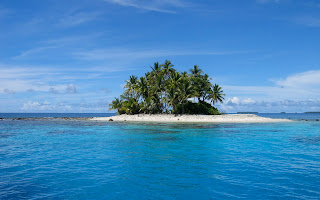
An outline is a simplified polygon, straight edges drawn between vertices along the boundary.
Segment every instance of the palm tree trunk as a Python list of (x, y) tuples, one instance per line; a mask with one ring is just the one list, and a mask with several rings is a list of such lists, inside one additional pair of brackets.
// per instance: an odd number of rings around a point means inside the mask
[(184, 103), (182, 103), (182, 114), (184, 114)]

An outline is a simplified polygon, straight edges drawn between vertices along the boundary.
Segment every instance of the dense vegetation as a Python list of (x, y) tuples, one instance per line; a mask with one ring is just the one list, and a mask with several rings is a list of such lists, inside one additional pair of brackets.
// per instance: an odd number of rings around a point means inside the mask
[[(218, 84), (213, 85), (208, 74), (205, 74), (196, 64), (189, 72), (180, 72), (174, 69), (172, 64), (170, 61), (166, 61), (162, 64), (156, 63), (151, 67), (152, 71), (145, 74), (145, 76), (139, 78), (133, 75), (126, 82), (124, 88), (126, 89), (120, 98), (115, 98), (110, 105), (110, 110), (114, 109), (118, 111), (118, 114), (136, 114), (140, 113), (151, 114), (163, 113), (182, 114), (219, 114), (218, 110), (213, 105), (218, 102), (223, 102), (224, 96), (222, 88)], [(189, 101), (193, 99), (195, 103)]]

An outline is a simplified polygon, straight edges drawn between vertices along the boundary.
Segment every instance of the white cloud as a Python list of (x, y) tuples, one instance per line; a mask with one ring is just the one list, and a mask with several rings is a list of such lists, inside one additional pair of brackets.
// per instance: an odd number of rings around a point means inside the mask
[[(65, 94), (73, 94), (77, 93), (77, 89), (75, 85), (73, 84), (69, 84), (65, 86)], [(50, 93), (57, 94), (63, 94), (63, 91), (60, 90), (60, 91), (54, 87), (51, 87), (49, 90)], [(61, 90), (61, 87), (60, 88)]]
[(320, 88), (320, 70), (315, 70), (313, 71), (307, 71), (305, 72), (292, 75), (289, 76), (284, 79), (276, 80), (274, 80), (275, 84), (281, 87), (296, 88)]
[(120, 48), (98, 49), (91, 50), (85, 51), (79, 51), (72, 54), (78, 59), (85, 60), (100, 60), (121, 59), (125, 58), (127, 60), (146, 58), (166, 57), (169, 56), (185, 56), (208, 55), (217, 56), (228, 55), (248, 53), (248, 51), (209, 51), (211, 50), (205, 51), (198, 50), (178, 49), (174, 49), (166, 47), (165, 49), (161, 49), (157, 48), (157, 49), (152, 48), (148, 49), (136, 49)]
[(320, 71), (307, 71), (299, 74), (291, 75), (283, 79), (271, 80), (276, 85), (266, 86), (246, 86), (222, 85), (223, 88), (226, 94), (234, 96), (250, 98), (256, 98), (260, 100), (268, 99), (273, 101), (280, 100), (291, 99), (300, 100), (314, 98), (320, 98)]
[(18, 56), (14, 56), (13, 59), (20, 59), (25, 57), (34, 55), (35, 54), (44, 52), (48, 50), (53, 49), (59, 48), (62, 46), (44, 46), (42, 47), (37, 47), (21, 52)]
[[(33, 91), (42, 92), (47, 92), (52, 88), (51, 84), (45, 81), (45, 80), (46, 75), (44, 78), (38, 78), (40, 79), (34, 78), (30, 78), (32, 79), (27, 78), (13, 79), (15, 78), (7, 79), (2, 79), (0, 78), (1, 83), (0, 86), (0, 93), (3, 92), (8, 93), (8, 91), (13, 91), (17, 93), (20, 92), (24, 92), (29, 91), (31, 87)], [(62, 90), (67, 86), (64, 84), (57, 84), (53, 87), (57, 90)]]
[(246, 99), (244, 99), (243, 102), (245, 104), (252, 104), (256, 102), (257, 101), (252, 100), (254, 99), (248, 98)]
[(60, 112), (69, 112), (72, 108), (72, 107), (61, 102), (55, 103), (57, 104), (52, 104), (47, 101), (42, 102), (42, 103), (35, 101), (34, 102), (30, 101), (28, 102), (23, 104), (23, 106), (21, 109), (22, 111), (31, 112), (51, 112), (49, 111), (55, 112), (59, 111)]
[(3, 91), (8, 94), (14, 94), (17, 93), (13, 90), (8, 89), (4, 89)]
[(102, 88), (102, 92), (103, 91), (106, 93), (110, 93), (112, 91), (108, 88)]
[(72, 12), (61, 17), (58, 22), (57, 25), (60, 27), (71, 27), (80, 25), (98, 19), (98, 18), (101, 14), (97, 12)]
[(185, 7), (189, 5), (190, 4), (179, 0), (104, 0), (104, 1), (122, 6), (129, 7), (131, 7), (143, 10), (150, 11), (160, 12), (167, 13), (176, 13), (176, 11), (172, 8), (181, 8)]
[(320, 100), (320, 70), (312, 70), (287, 76), (286, 78), (273, 80), (274, 85), (270, 86), (238, 86), (226, 85), (222, 86), (225, 93), (230, 97), (226, 99), (224, 104), (220, 105), (220, 108), (228, 112), (248, 111), (271, 112), (291, 111), (292, 112), (319, 111), (320, 109)]
[(60, 92), (56, 89), (53, 87), (52, 86), (49, 90), (49, 92), (55, 94), (59, 94)]
[(250, 98), (241, 99), (238, 97), (231, 97), (233, 98), (228, 98), (225, 102), (226, 105), (246, 105), (255, 103), (256, 101)]
[(299, 24), (311, 27), (320, 27), (320, 17), (298, 17), (300, 18), (296, 18), (294, 21), (298, 24)]
[[(316, 111), (320, 111), (320, 100), (309, 99), (307, 100), (284, 100), (274, 101), (262, 100), (258, 101), (251, 99), (242, 99), (238, 97), (234, 97), (226, 100), (224, 104), (219, 104), (218, 107), (221, 110), (228, 113), (243, 112), (255, 112), (268, 113), (291, 112), (301, 112)], [(235, 102), (234, 99), (238, 99)]]
[(0, 19), (4, 18), (8, 16), (13, 13), (12, 11), (6, 8), (4, 8), (0, 6)]
[(5, 92), (3, 90), (12, 90), (16, 92), (25, 92), (31, 89), (31, 87), (33, 91), (39, 92), (64, 93), (67, 91), (69, 93), (74, 93), (78, 90), (75, 85), (69, 83), (78, 80), (87, 80), (91, 79), (93, 80), (118, 78), (109, 73), (121, 71), (127, 71), (131, 69), (122, 67), (115, 65), (99, 67), (77, 68), (77, 69), (65, 67), (63, 68), (56, 66), (49, 67), (41, 66), (30, 66), (16, 65), (0, 64), (0, 94)]
[(22, 108), (21, 106), (20, 111), (25, 112), (64, 112), (81, 113), (85, 112), (86, 113), (106, 113), (108, 110), (108, 106), (109, 102), (104, 99), (100, 99), (98, 100), (92, 101), (91, 103), (81, 102), (71, 103), (66, 101), (50, 102), (45, 100), (43, 101), (29, 101), (25, 103), (23, 103)]
[(279, 0), (256, 0), (258, 4), (259, 3), (263, 4), (268, 3), (278, 3), (281, 1)]
[(230, 101), (235, 104), (239, 104), (240, 103), (240, 99), (237, 97), (233, 97)]
[(72, 94), (77, 93), (77, 90), (75, 85), (73, 84), (69, 84), (68, 86), (67, 84), (66, 91), (67, 93)]

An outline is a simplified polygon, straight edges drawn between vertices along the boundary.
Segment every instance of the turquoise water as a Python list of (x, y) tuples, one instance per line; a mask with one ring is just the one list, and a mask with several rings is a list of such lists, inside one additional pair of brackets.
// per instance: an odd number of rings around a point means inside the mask
[(55, 121), (39, 120), (33, 121), (5, 120), (0, 122), (0, 199), (320, 199), (320, 123), (315, 121), (299, 121), (292, 123), (254, 124), (164, 124), (124, 123), (108, 122), (102, 123), (82, 121)]

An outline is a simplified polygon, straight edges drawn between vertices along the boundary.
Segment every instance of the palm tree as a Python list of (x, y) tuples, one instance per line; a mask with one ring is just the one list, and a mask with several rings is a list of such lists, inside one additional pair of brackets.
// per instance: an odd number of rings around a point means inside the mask
[(163, 109), (163, 103), (162, 105), (161, 100), (164, 94), (164, 76), (162, 74), (158, 74), (155, 78), (153, 85), (152, 84), (153, 90), (153, 95), (154, 101), (156, 105), (156, 107), (159, 113), (161, 113)]
[(109, 110), (117, 110), (117, 113), (119, 113), (119, 111), (122, 106), (122, 102), (119, 98), (115, 98), (109, 105)]
[(149, 93), (148, 83), (146, 78), (144, 77), (140, 77), (140, 79), (137, 83), (137, 89), (139, 96), (143, 96), (141, 97), (145, 99), (148, 97)]
[(192, 97), (194, 94), (194, 89), (192, 85), (191, 84), (190, 80), (186, 78), (182, 78), (180, 83), (179, 86), (179, 98), (182, 108), (182, 114), (184, 114), (184, 105), (188, 99)]
[[(151, 71), (146, 73), (144, 77), (139, 78), (133, 75), (127, 80), (124, 88), (126, 89), (119, 99), (115, 99), (110, 105), (110, 109), (116, 109), (120, 112), (129, 114), (142, 113), (158, 113), (169, 112), (173, 113), (177, 112), (177, 107), (181, 105), (183, 115), (184, 113), (185, 105), (191, 97), (198, 98), (198, 102), (211, 101), (212, 104), (219, 102), (223, 102), (224, 98), (223, 92), (220, 86), (211, 84), (211, 79), (208, 74), (204, 74), (198, 65), (194, 65), (189, 74), (185, 71), (183, 72), (179, 72), (174, 69), (172, 63), (167, 59), (161, 66), (157, 61), (151, 68)], [(197, 106), (194, 104), (190, 103), (190, 106)], [(189, 107), (193, 109), (197, 107)]]
[(176, 107), (179, 102), (179, 94), (176, 88), (174, 87), (170, 87), (168, 91), (167, 97), (167, 101), (169, 106), (172, 106), (172, 112), (173, 114), (176, 110)]
[(161, 64), (160, 66), (158, 62), (155, 62), (153, 67), (151, 66), (150, 66), (152, 70), (152, 72), (150, 72), (154, 75), (157, 75), (161, 70)]
[(203, 73), (202, 69), (199, 69), (201, 68), (197, 65), (194, 65), (194, 68), (192, 69), (190, 69), (191, 74), (196, 77), (198, 77)]
[(139, 113), (139, 109), (140, 110), (138, 102), (133, 98), (130, 98), (132, 99), (128, 99), (130, 100), (128, 101), (123, 102), (123, 103), (121, 108), (125, 110), (126, 114), (135, 114)]
[(165, 76), (165, 77), (167, 80), (174, 69), (173, 68), (172, 69), (173, 65), (169, 60), (166, 60), (165, 63), (164, 62), (161, 66), (163, 67), (162, 72)]
[(138, 77), (133, 75), (129, 77), (129, 80), (126, 80), (126, 84), (124, 84), (126, 85), (123, 87), (128, 89), (124, 92), (126, 93), (131, 97), (136, 99), (138, 98), (135, 89), (136, 91), (137, 86), (137, 83)]
[(225, 94), (224, 94), (222, 89), (218, 84), (214, 84), (216, 85), (212, 86), (212, 90), (209, 96), (210, 100), (211, 98), (211, 103), (213, 104), (218, 102), (223, 103), (224, 98)]
[(151, 97), (147, 97), (141, 104), (140, 109), (140, 111), (146, 114), (148, 114), (153, 113), (154, 107), (154, 102), (153, 102)]
[(192, 72), (191, 73), (191, 83), (193, 86), (196, 92), (195, 91), (195, 96), (198, 100), (199, 103), (201, 101), (202, 93), (203, 95), (202, 88), (202, 82), (201, 76), (203, 72), (198, 65), (194, 65), (194, 67), (188, 71)]
[(210, 82), (211, 78), (210, 79), (208, 74), (204, 74), (204, 75), (200, 77), (199, 85), (200, 87), (196, 89), (200, 89), (197, 91), (199, 95), (199, 97), (202, 97), (202, 101), (206, 101), (204, 100), (208, 99), (209, 95), (211, 91), (212, 83)]
[(182, 78), (180, 72), (178, 72), (172, 71), (168, 80), (165, 88), (166, 94), (166, 101), (167, 105), (172, 107), (172, 113), (175, 112), (177, 104), (179, 103), (179, 98), (178, 89), (180, 82), (180, 81)]

